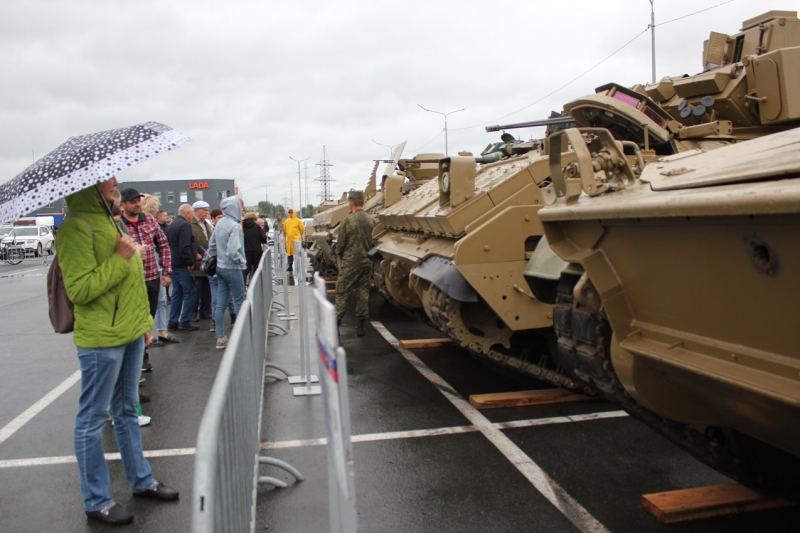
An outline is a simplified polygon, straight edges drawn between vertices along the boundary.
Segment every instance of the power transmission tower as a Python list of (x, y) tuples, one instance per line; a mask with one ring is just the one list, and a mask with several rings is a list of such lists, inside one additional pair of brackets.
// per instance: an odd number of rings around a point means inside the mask
[(320, 162), (315, 164), (320, 167), (320, 176), (315, 180), (321, 182), (321, 201), (323, 202), (328, 201), (333, 199), (331, 195), (331, 188), (330, 184), (335, 180), (331, 178), (329, 168), (334, 165), (328, 160), (325, 146), (323, 145), (322, 158)]

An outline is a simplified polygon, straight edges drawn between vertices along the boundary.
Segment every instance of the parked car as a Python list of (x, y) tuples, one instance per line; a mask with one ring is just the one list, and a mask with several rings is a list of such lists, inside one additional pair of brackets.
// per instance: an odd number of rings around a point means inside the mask
[(4, 244), (8, 244), (15, 243), (24, 247), (26, 253), (30, 251), (37, 257), (43, 256), (44, 251), (51, 255), (54, 253), (54, 236), (51, 228), (44, 226), (15, 226), (1, 239)]

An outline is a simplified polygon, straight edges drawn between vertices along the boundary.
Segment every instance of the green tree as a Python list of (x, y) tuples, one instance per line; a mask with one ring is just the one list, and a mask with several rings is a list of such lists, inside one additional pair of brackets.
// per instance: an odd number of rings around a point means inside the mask
[(312, 218), (317, 212), (317, 208), (311, 204), (309, 204), (305, 207), (301, 208), (301, 218)]
[(259, 213), (265, 215), (270, 218), (274, 218), (278, 214), (285, 218), (286, 214), (285, 209), (282, 205), (278, 204), (278, 205), (266, 201), (262, 201), (258, 203), (258, 209)]

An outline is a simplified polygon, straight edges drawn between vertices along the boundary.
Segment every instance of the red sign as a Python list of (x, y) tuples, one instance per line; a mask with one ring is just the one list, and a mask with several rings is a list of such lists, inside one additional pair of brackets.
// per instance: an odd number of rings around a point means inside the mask
[(205, 189), (209, 188), (209, 186), (207, 182), (195, 182), (193, 183), (189, 183), (189, 185), (188, 185), (190, 189)]

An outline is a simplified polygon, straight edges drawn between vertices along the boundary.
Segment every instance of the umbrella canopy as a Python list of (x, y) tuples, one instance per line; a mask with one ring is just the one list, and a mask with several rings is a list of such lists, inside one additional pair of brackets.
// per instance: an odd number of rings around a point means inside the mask
[(37, 161), (17, 176), (0, 186), (0, 223), (9, 222), (75, 192), (111, 178), (122, 171), (161, 153), (177, 147), (190, 138), (168, 126), (155, 122), (148, 122), (138, 125), (73, 137)]

